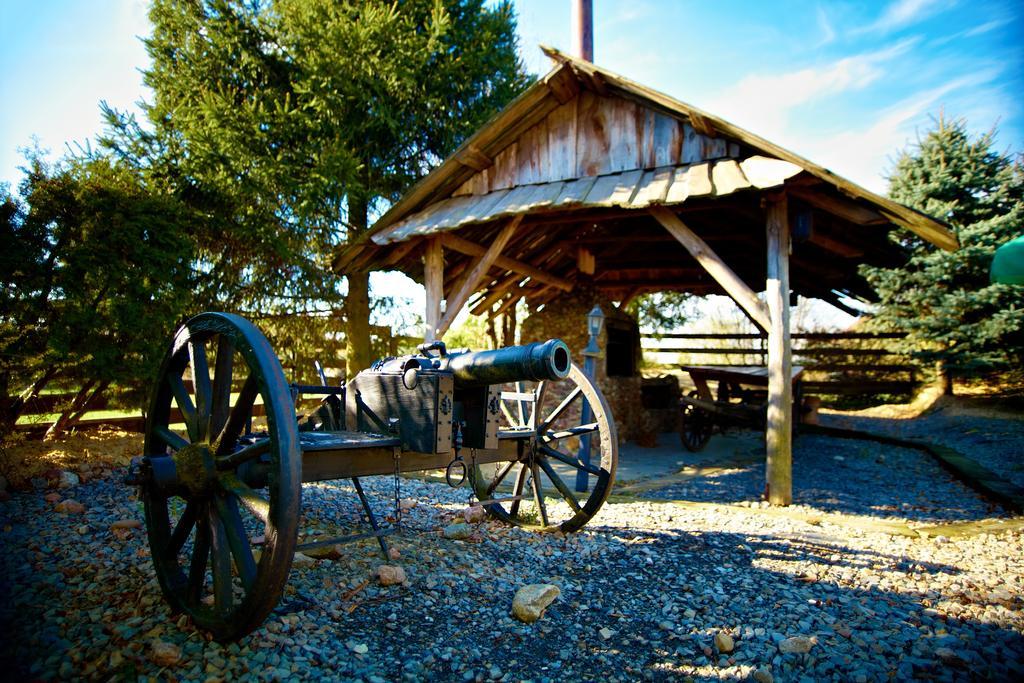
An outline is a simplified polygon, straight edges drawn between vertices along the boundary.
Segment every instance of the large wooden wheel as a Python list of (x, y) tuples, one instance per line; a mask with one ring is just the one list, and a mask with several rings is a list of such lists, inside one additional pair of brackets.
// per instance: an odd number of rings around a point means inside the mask
[[(478, 498), (484, 502), (489, 513), (505, 522), (537, 530), (570, 532), (578, 530), (594, 517), (609, 495), (615, 478), (618, 455), (618, 439), (608, 406), (601, 392), (576, 365), (572, 365), (567, 379), (561, 383), (518, 384), (514, 391), (502, 392), (502, 410), (506, 423), (502, 429), (519, 435), (517, 460), (469, 468), (470, 481)], [(576, 492), (576, 479), (579, 472), (586, 472), (589, 486), (586, 492)], [(579, 449), (589, 446), (590, 452), (589, 465), (580, 460)]]
[[(714, 418), (708, 411), (684, 401), (680, 405), (680, 434), (681, 442), (685, 449), (691, 452), (699, 452), (706, 446), (712, 435), (715, 424)], [(693, 391), (688, 395), (692, 398), (700, 398), (699, 392)]]
[[(134, 467), (133, 476), (140, 485), (152, 556), (161, 588), (171, 607), (189, 615), (196, 625), (222, 641), (237, 639), (258, 627), (278, 603), (289, 573), (297, 537), (301, 495), (301, 455), (297, 426), (289, 390), (279, 362), (262, 333), (248, 321), (227, 313), (203, 313), (191, 319), (178, 331), (162, 365), (147, 417), (144, 456)], [(235, 377), (243, 381), (236, 391), (231, 388)], [(185, 435), (172, 427), (183, 421)]]

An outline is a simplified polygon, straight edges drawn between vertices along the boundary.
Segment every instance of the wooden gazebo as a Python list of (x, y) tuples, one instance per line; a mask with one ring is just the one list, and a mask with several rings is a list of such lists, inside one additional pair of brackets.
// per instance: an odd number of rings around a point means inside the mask
[(857, 274), (859, 264), (895, 265), (904, 258), (888, 233), (905, 228), (943, 249), (956, 249), (957, 241), (941, 222), (867, 190), (772, 143), (712, 115), (584, 61), (546, 48), (556, 67), (475, 133), (451, 156), (400, 199), (359, 242), (341, 251), (334, 265), (339, 271), (397, 269), (423, 281), (427, 295), (427, 337), (441, 338), (467, 302), (475, 313), (499, 314), (524, 298), (532, 307), (547, 304), (584, 281), (612, 301), (627, 302), (640, 293), (669, 290), (727, 294), (768, 337), (769, 407), (767, 438), (769, 499), (774, 505), (791, 503), (791, 409), (789, 310), (791, 293), (822, 299), (842, 307), (841, 297), (870, 298), (872, 292)]

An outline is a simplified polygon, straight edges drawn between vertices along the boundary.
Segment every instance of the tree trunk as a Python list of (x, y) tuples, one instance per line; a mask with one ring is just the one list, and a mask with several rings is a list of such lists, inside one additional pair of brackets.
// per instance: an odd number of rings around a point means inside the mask
[(943, 394), (950, 396), (954, 395), (954, 389), (953, 378), (944, 360), (940, 360), (936, 362), (936, 370), (937, 380), (943, 388)]
[(500, 346), (498, 336), (496, 332), (494, 316), (488, 312), (487, 317), (487, 335), (491, 342), (493, 348), (497, 348)]
[[(369, 316), (370, 314), (368, 272), (347, 272), (348, 292), (344, 306), (346, 321), (346, 377), (352, 377), (361, 370), (369, 367), (372, 360), (371, 353)], [(354, 240), (367, 229), (368, 217), (368, 202), (366, 198), (351, 193), (348, 198), (349, 218), (349, 241)]]
[(515, 344), (517, 321), (515, 307), (513, 306), (502, 315), (502, 346), (510, 346)]

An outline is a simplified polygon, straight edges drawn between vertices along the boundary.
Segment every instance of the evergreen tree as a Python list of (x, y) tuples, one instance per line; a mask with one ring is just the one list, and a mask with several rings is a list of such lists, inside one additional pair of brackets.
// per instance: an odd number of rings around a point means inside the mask
[(880, 296), (875, 322), (890, 329), (905, 330), (908, 334), (908, 350), (924, 361), (939, 361), (952, 376), (1020, 367), (1024, 356), (1024, 286), (989, 283), (989, 270), (995, 249), (1024, 231), (1024, 170), (1021, 161), (993, 150), (993, 132), (972, 139), (964, 121), (939, 118), (935, 127), (915, 147), (900, 154), (891, 177), (889, 193), (893, 199), (949, 223), (962, 246), (953, 252), (939, 250), (903, 230), (893, 233), (909, 259), (904, 267), (890, 269), (863, 267), (862, 272)]
[(106, 142), (129, 157), (158, 156), (141, 164), (169, 177), (183, 196), (204, 199), (216, 218), (201, 237), (201, 257), (210, 263), (211, 279), (223, 283), (220, 299), (230, 307), (280, 313), (309, 308), (330, 309), (344, 291), (348, 368), (354, 371), (370, 363), (368, 273), (333, 274), (329, 262), (341, 242), (357, 238), (386, 205), (454, 149), (459, 142), (528, 84), (516, 54), (515, 19), (509, 2), (485, 5), (483, 0), (403, 0), (389, 4), (366, 0), (270, 0), (264, 3), (239, 0), (155, 0), (150, 13), (154, 34), (145, 42), (153, 63), (144, 76), (155, 98), (145, 107), (152, 133), (109, 111), (113, 134)]

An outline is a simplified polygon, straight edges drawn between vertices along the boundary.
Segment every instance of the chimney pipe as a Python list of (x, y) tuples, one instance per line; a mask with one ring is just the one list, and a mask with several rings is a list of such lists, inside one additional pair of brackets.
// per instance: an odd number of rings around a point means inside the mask
[(592, 0), (573, 0), (574, 54), (585, 61), (593, 62), (593, 21)]

